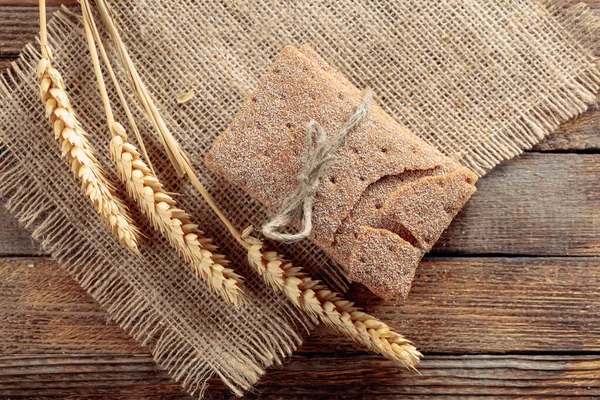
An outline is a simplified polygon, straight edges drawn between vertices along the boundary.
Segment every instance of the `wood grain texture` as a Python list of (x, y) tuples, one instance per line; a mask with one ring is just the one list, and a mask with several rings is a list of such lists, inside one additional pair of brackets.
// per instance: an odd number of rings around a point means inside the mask
[[(481, 259), (436, 259), (426, 261), (420, 269), (413, 292), (406, 305), (376, 300), (366, 290), (355, 287), (352, 295), (371, 312), (396, 326), (415, 340), (426, 353), (419, 376), (381, 358), (363, 353), (361, 349), (322, 328), (284, 366), (271, 369), (249, 398), (286, 399), (378, 397), (392, 399), (400, 395), (466, 398), (470, 396), (540, 396), (600, 396), (600, 356), (568, 354), (600, 350), (600, 297), (596, 294), (600, 279), (600, 259), (588, 258), (507, 259), (485, 258)], [(113, 324), (107, 323), (98, 305), (58, 268), (53, 261), (44, 258), (0, 260), (0, 321), (0, 398), (61, 398), (68, 395), (78, 398), (118, 398), (189, 399), (168, 376), (156, 368), (147, 351), (128, 338)], [(558, 353), (558, 355), (434, 355), (441, 353), (497, 353), (532, 351)], [(209, 390), (211, 398), (230, 398), (226, 390), (216, 379)]]
[(291, 398), (313, 399), (317, 396), (329, 399), (379, 399), (468, 398), (478, 396), (488, 396), (495, 398), (507, 396), (555, 398), (559, 396), (576, 396), (595, 397), (600, 395), (599, 380), (600, 356), (572, 356), (568, 358), (559, 356), (484, 356), (426, 356), (419, 370), (421, 375), (396, 367), (392, 367), (384, 360), (370, 356), (329, 357), (325, 358), (295, 357), (283, 369), (272, 371), (264, 377), (256, 388), (262, 399)]
[[(369, 312), (379, 317), (416, 342), (422, 351), (438, 353), (490, 353), (546, 351), (566, 352), (600, 351), (600, 326), (598, 322), (600, 299), (597, 288), (600, 284), (600, 258), (506, 258), (494, 257), (490, 258), (438, 258), (426, 260), (417, 271), (412, 290), (406, 303), (397, 300), (382, 301), (360, 286), (354, 286), (348, 297), (355, 300)], [(354, 344), (339, 338), (328, 329), (318, 329), (305, 350), (315, 352), (325, 348), (350, 354), (359, 350)]]
[[(354, 285), (349, 296), (417, 342), (426, 353), (418, 376), (378, 357), (367, 354), (361, 348), (321, 326), (293, 358), (282, 367), (271, 369), (248, 398), (273, 399), (451, 399), (600, 398), (600, 266), (600, 247), (600, 198), (598, 186), (600, 152), (600, 110), (591, 110), (562, 127), (534, 148), (535, 152), (506, 163), (480, 181), (478, 193), (436, 247), (436, 254), (500, 254), (558, 256), (576, 255), (581, 257), (531, 257), (429, 258), (419, 268), (414, 287), (407, 303), (380, 301), (361, 286)], [(0, 207), (0, 255), (18, 255), (27, 257), (0, 259), (0, 399), (190, 399), (170, 377), (155, 366), (147, 349), (141, 347), (108, 319), (99, 306), (49, 259), (28, 255), (43, 255), (22, 228)], [(25, 44), (35, 39), (38, 28), (37, 0), (0, 0), (0, 69), (6, 68)], [(221, 399), (232, 398), (220, 382), (212, 380), (208, 398)], [(48, 0), (51, 13), (61, 2), (77, 8), (76, 0)], [(586, 0), (600, 16), (600, 0)], [(553, 154), (565, 152), (585, 152), (591, 154)]]
[[(33, 6), (37, 7), (39, 3), (39, 0), (0, 0), (0, 7), (17, 6)], [(46, 6), (72, 5), (77, 5), (79, 0), (46, 0)]]
[(0, 71), (2, 71), (10, 67), (11, 63), (12, 62), (14, 58), (12, 56), (7, 58), (3, 58), (0, 54)]
[(0, 354), (35, 354), (39, 352), (46, 354), (54, 353), (89, 354), (96, 352), (103, 354), (142, 353), (147, 355), (147, 350), (142, 348), (117, 326), (108, 322), (106, 315), (92, 298), (50, 259), (41, 258), (20, 258), (14, 259), (0, 258), (0, 322)]
[[(314, 354), (292, 357), (286, 365), (270, 370), (247, 398), (299, 400), (304, 399), (413, 399), (434, 398), (438, 399), (501, 398), (553, 398), (562, 397), (597, 398), (600, 394), (600, 356), (480, 355), (453, 356), (449, 355), (426, 356), (420, 367), (420, 375), (389, 363), (375, 356), (327, 356)], [(109, 399), (192, 399), (179, 391), (177, 384), (171, 381), (165, 373), (157, 371), (149, 357), (138, 357), (66, 355), (49, 357), (0, 356), (0, 398), (23, 399), (75, 398), (80, 399), (104, 398)], [(234, 398), (214, 378), (208, 387), (207, 398), (212, 399)]]
[[(9, 67), (11, 62), (15, 60), (25, 45), (35, 40), (39, 32), (39, 25), (38, 0), (0, 0), (0, 72)], [(77, 0), (47, 0), (47, 12), (49, 17), (64, 4), (72, 8), (77, 6)]]
[[(37, 6), (33, 6), (9, 5), (0, 3), (0, 21), (3, 21), (0, 25), (0, 57), (5, 58), (15, 58), (26, 44), (34, 40), (39, 32), (39, 18)], [(59, 8), (58, 6), (49, 6), (47, 11), (49, 15)]]
[(18, 356), (0, 356), (0, 398), (21, 399), (68, 398), (145, 399), (192, 399), (183, 392), (178, 384), (172, 380), (166, 372), (159, 371), (149, 355), (140, 356), (132, 355), (125, 356), (113, 355), (42, 355), (32, 356), (20, 355)]
[(38, 244), (31, 238), (30, 233), (19, 225), (17, 220), (11, 215), (8, 212), (4, 207), (0, 207), (0, 256), (13, 255), (41, 255), (45, 253), (40, 250)]
[[(573, 255), (584, 256), (600, 255), (600, 186), (597, 181), (600, 176), (600, 154), (563, 154), (527, 153), (496, 168), (478, 182), (478, 191), (444, 234), (434, 249), (435, 254), (515, 254), (555, 256)], [(22, 255), (39, 254), (25, 231), (15, 226), (13, 217), (0, 210), (0, 225), (8, 228), (0, 230), (0, 255)]]
[(600, 150), (600, 110), (593, 109), (570, 121), (563, 124), (553, 133), (547, 136), (545, 140), (534, 146), (533, 150), (538, 151), (575, 151), (579, 150), (592, 151), (596, 151)]
[[(378, 300), (363, 287), (356, 285), (349, 297), (415, 341), (421, 350), (431, 353), (491, 353), (544, 351), (563, 352), (600, 351), (600, 294), (600, 258), (438, 258), (426, 260), (418, 270), (413, 289), (407, 302)], [(114, 325), (107, 322), (99, 306), (59, 269), (52, 260), (44, 258), (6, 258), (0, 261), (0, 322), (0, 354), (44, 354), (65, 352), (69, 354), (147, 353)], [(346, 354), (363, 352), (362, 348), (321, 327), (301, 352), (320, 353), (342, 352)]]
[(477, 183), (478, 191), (470, 200), (437, 243), (434, 252), (476, 254), (578, 255), (600, 255), (600, 186), (597, 181), (600, 176), (600, 154), (561, 154), (527, 153), (495, 168)]

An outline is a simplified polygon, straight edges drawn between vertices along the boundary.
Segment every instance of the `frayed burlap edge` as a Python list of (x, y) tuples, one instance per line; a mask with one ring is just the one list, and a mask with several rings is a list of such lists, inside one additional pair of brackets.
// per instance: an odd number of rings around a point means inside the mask
[[(135, 287), (118, 279), (118, 273), (107, 264), (93, 249), (89, 241), (94, 239), (77, 234), (77, 229), (49, 196), (44, 193), (40, 181), (26, 173), (28, 160), (19, 160), (11, 154), (0, 134), (0, 200), (4, 200), (4, 206), (32, 236), (82, 288), (95, 299), (117, 324), (135, 340), (143, 346), (151, 345), (152, 356), (158, 367), (164, 370), (190, 394), (203, 398), (210, 378), (218, 377), (236, 396), (241, 396), (255, 385), (268, 367), (281, 364), (303, 343), (303, 338), (282, 320), (279, 324), (280, 329), (277, 336), (265, 334), (255, 338), (247, 338), (251, 348), (238, 351), (234, 356), (219, 361), (228, 365), (226, 373), (206, 360), (199, 360), (193, 352), (187, 355), (182, 353), (182, 349), (186, 349), (187, 342), (175, 328), (167, 327), (160, 316), (154, 312), (142, 294), (138, 293)], [(30, 78), (23, 71), (34, 71), (40, 55), (36, 47), (30, 44), (24, 48), (19, 58), (0, 79), (0, 103), (20, 81)], [(57, 23), (72, 24), (81, 17), (63, 6), (48, 23), (49, 31), (53, 30)], [(295, 321), (307, 333), (313, 329), (316, 320), (311, 318), (313, 326), (304, 325), (300, 319)]]
[(600, 18), (594, 14), (588, 5), (582, 3), (569, 7), (565, 7), (568, 2), (564, 0), (540, 0), (546, 7), (548, 12), (554, 16), (564, 28), (564, 32), (570, 36), (571, 42), (579, 44), (582, 50), (589, 54), (589, 62), (595, 65), (594, 69), (586, 71), (583, 75), (575, 77), (566, 82), (563, 87), (532, 109), (523, 112), (518, 120), (503, 127), (500, 134), (480, 143), (474, 150), (472, 154), (466, 154), (457, 161), (474, 171), (478, 176), (483, 176), (501, 162), (515, 157), (530, 149), (559, 127), (559, 125), (582, 114), (591, 106), (596, 104), (596, 97), (600, 88), (600, 62), (597, 57), (600, 28)]
[[(37, 183), (21, 171), (27, 164), (16, 160), (5, 150), (0, 165), (0, 194), (6, 199), (5, 208), (14, 215), (22, 226), (31, 231), (32, 238), (40, 242), (42, 249), (50, 254), (78, 283), (88, 293), (101, 304), (112, 303), (105, 311), (111, 315), (121, 328), (144, 346), (157, 335), (160, 335), (153, 353), (153, 357), (159, 367), (166, 370), (174, 376), (177, 381), (185, 375), (185, 364), (182, 360), (173, 365), (174, 355), (181, 347), (180, 339), (161, 324), (160, 318), (144, 312), (143, 300), (130, 285), (115, 283), (113, 272), (107, 275), (110, 270), (90, 247), (85, 239), (73, 234), (76, 229), (54, 204), (52, 200), (39, 191), (31, 197), (31, 188), (36, 187)], [(214, 375), (208, 364), (204, 365), (201, 371), (195, 371), (197, 378), (192, 381), (187, 380), (194, 375), (188, 373), (181, 385), (191, 392), (199, 391), (201, 397), (206, 387), (206, 380)], [(256, 382), (252, 380), (240, 386), (245, 389)], [(0, 82), (0, 89), (6, 90), (5, 82)]]

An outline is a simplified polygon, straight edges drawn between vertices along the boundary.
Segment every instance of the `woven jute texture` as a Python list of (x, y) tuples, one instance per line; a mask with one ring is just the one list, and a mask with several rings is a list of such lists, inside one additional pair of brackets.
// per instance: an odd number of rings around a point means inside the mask
[[(305, 1), (123, 0), (114, 3), (115, 16), (139, 70), (171, 128), (190, 155), (194, 167), (236, 226), (259, 225), (267, 218), (262, 206), (209, 172), (202, 161), (213, 140), (222, 132), (284, 45), (308, 43), (359, 87), (372, 87), (379, 104), (418, 135), (481, 175), (498, 163), (522, 152), (562, 122), (584, 111), (593, 102), (600, 83), (600, 72), (592, 53), (598, 25), (585, 8), (562, 9), (562, 5), (528, 0), (456, 0)], [(316, 323), (300, 313), (285, 299), (268, 291), (245, 266), (245, 257), (188, 182), (176, 177), (148, 124), (141, 124), (153, 162), (168, 190), (182, 194), (177, 198), (232, 260), (236, 269), (245, 276), (252, 300), (238, 311), (210, 293), (162, 237), (154, 232), (139, 214), (133, 215), (147, 237), (143, 239), (140, 259), (121, 249), (105, 229), (63, 161), (43, 113), (34, 71), (39, 55), (38, 44), (29, 45), (0, 84), (1, 192), (8, 208), (87, 292), (107, 310), (109, 316), (140, 342), (149, 346), (159, 366), (169, 371), (190, 393), (203, 394), (208, 378), (217, 376), (238, 395), (255, 384), (268, 366), (284, 361)], [(63, 73), (74, 106), (106, 170), (115, 171), (108, 158), (108, 135), (79, 17), (64, 9), (49, 23), (49, 36), (57, 69)], [(301, 243), (281, 249), (288, 257), (337, 289), (344, 290), (347, 283), (341, 270), (309, 243)], [(178, 105), (176, 96), (193, 90), (194, 99)]]

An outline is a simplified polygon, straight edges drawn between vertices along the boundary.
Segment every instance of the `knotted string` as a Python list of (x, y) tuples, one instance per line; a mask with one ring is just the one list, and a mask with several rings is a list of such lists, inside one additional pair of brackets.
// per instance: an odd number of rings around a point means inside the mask
[[(317, 121), (311, 119), (306, 128), (306, 154), (303, 167), (297, 178), (299, 184), (296, 190), (283, 201), (279, 211), (262, 228), (262, 232), (265, 237), (281, 242), (292, 243), (307, 238), (311, 232), (313, 227), (312, 220), (313, 204), (318, 188), (320, 179), (326, 172), (335, 159), (335, 153), (343, 144), (347, 136), (364, 118), (368, 113), (372, 100), (373, 94), (371, 90), (366, 90), (362, 102), (358, 107), (355, 112), (346, 122), (337, 134), (327, 139), (324, 130)], [(283, 231), (296, 217), (301, 221), (301, 230), (296, 233), (284, 233)]]

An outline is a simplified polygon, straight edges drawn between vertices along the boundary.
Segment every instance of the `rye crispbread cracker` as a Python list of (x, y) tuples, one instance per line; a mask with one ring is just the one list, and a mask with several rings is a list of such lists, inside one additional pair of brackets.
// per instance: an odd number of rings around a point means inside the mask
[[(432, 246), (475, 190), (476, 175), (415, 136), (376, 105), (372, 105), (364, 120), (348, 134), (344, 144), (336, 153), (337, 159), (320, 182), (313, 208), (313, 229), (310, 239), (348, 270), (350, 278), (364, 284), (381, 297), (407, 296), (415, 270), (421, 258)], [(218, 138), (205, 160), (209, 167), (256, 198), (272, 210), (277, 210), (283, 199), (295, 190), (306, 150), (306, 126), (311, 119), (319, 122), (326, 132), (337, 132), (363, 99), (362, 92), (306, 45), (299, 48), (286, 47), (223, 134)]]

